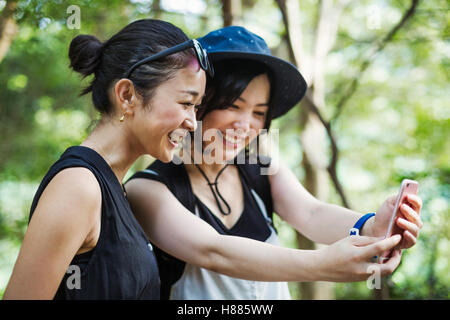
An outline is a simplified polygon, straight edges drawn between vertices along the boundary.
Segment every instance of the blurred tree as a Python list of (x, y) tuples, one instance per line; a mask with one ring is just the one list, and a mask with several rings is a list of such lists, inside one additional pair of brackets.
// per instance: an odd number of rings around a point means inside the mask
[[(376, 209), (386, 197), (395, 193), (401, 180), (406, 177), (419, 180), (421, 196), (424, 200), (423, 218), (426, 223), (417, 245), (404, 253), (401, 266), (387, 282), (385, 287), (392, 299), (450, 298), (449, 234), (450, 164), (450, 122), (448, 85), (450, 77), (449, 33), (450, 11), (446, 0), (421, 1), (403, 24), (399, 25), (414, 3), (391, 0), (377, 0), (347, 1), (241, 0), (237, 22), (264, 37), (277, 55), (297, 63), (311, 86), (301, 106), (273, 122), (273, 128), (280, 128), (281, 155), (308, 189), (324, 200), (344, 204), (362, 212)], [(156, 17), (171, 22), (180, 27), (191, 37), (197, 37), (224, 25), (223, 1), (119, 0), (77, 0), (81, 15), (81, 29), (69, 29), (66, 24), (71, 1), (8, 0), (0, 3), (0, 43), (4, 40), (6, 15), (12, 19), (18, 31), (10, 38), (7, 52), (0, 64), (0, 295), (8, 279), (26, 227), (31, 199), (43, 175), (66, 147), (79, 143), (85, 138), (98, 115), (91, 106), (90, 97), (78, 97), (80, 90), (90, 79), (82, 80), (68, 68), (67, 50), (72, 38), (81, 33), (93, 34), (103, 41), (130, 22), (142, 18)], [(372, 298), (374, 292), (366, 288), (365, 283), (335, 284), (334, 295), (339, 299)], [(297, 246), (295, 232), (277, 219), (280, 237), (285, 245)], [(324, 294), (302, 292), (301, 298), (333, 297), (329, 290)], [(129, 173), (145, 166), (152, 159), (143, 156)], [(295, 287), (291, 286), (295, 297), (299, 297)], [(15, 2), (13, 14), (9, 8)], [(283, 14), (282, 5), (288, 8)]]
[(17, 32), (17, 25), (15, 20), (13, 16), (17, 8), (17, 1), (11, 0), (7, 0), (0, 17), (0, 64), (7, 52)]
[(237, 25), (241, 24), (242, 9), (242, 5), (241, 0), (221, 0), (222, 5), (223, 24), (224, 26)]
[[(326, 107), (325, 82), (325, 74), (326, 58), (336, 41), (339, 19), (344, 9), (351, 2), (346, 0), (334, 1), (323, 0), (318, 3), (316, 29), (311, 54), (304, 49), (301, 20), (299, 15), (298, 0), (278, 0), (277, 3), (282, 13), (286, 31), (286, 35), (291, 61), (297, 65), (305, 76), (310, 88), (305, 98), (301, 103), (303, 107), (300, 116), (300, 121), (302, 128), (303, 165), (305, 174), (304, 181), (305, 187), (318, 198), (325, 201), (329, 198), (328, 194), (326, 172), (328, 172), (341, 199), (344, 206), (349, 207), (348, 201), (337, 175), (338, 149), (334, 132), (332, 127), (345, 105), (355, 92), (363, 74), (376, 57), (415, 13), (419, 2), (418, 0), (412, 0), (409, 7), (395, 26), (383, 38), (374, 41), (375, 45), (371, 49), (360, 65), (359, 71), (346, 88), (334, 108), (334, 116), (327, 122), (322, 114)], [(313, 299), (327, 299), (332, 297), (331, 288), (328, 284), (317, 283), (313, 284), (301, 284), (302, 297)], [(299, 247), (309, 249), (314, 248), (314, 244), (298, 233)], [(388, 298), (388, 292), (385, 285), (382, 290), (374, 290), (376, 299)], [(325, 135), (328, 135), (331, 152), (331, 159), (327, 160)]]
[[(322, 201), (328, 201), (328, 190), (327, 169), (328, 163), (326, 151), (326, 132), (323, 126), (323, 118), (320, 113), (325, 106), (325, 60), (329, 51), (333, 46), (335, 41), (339, 18), (344, 7), (349, 1), (320, 1), (317, 11), (316, 31), (312, 53), (306, 52), (303, 40), (301, 19), (299, 13), (298, 1), (278, 0), (278, 5), (282, 13), (285, 26), (287, 40), (291, 61), (297, 65), (306, 79), (309, 86), (308, 92), (304, 104), (308, 107), (301, 108), (299, 124), (303, 127), (301, 137), (303, 152), (303, 164), (305, 173), (304, 184), (308, 191)], [(302, 299), (334, 299), (333, 284), (318, 282), (316, 283), (300, 283)], [(299, 248), (312, 249), (316, 246), (311, 241), (298, 233)], [(336, 176), (336, 184), (339, 188), (344, 205), (349, 207)], [(328, 131), (330, 139), (334, 142), (334, 136), (331, 131)]]

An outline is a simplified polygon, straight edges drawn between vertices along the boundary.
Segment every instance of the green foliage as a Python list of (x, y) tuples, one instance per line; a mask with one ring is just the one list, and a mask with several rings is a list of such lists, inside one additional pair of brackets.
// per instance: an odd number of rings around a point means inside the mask
[[(359, 87), (345, 107), (333, 127), (339, 150), (338, 176), (344, 187), (353, 209), (360, 212), (368, 212), (376, 210), (385, 198), (396, 193), (402, 179), (407, 178), (419, 180), (419, 191), (424, 203), (422, 217), (425, 224), (416, 246), (404, 252), (401, 266), (386, 282), (390, 297), (394, 299), (448, 299), (450, 290), (450, 266), (448, 260), (450, 256), (449, 236), (450, 162), (450, 110), (448, 106), (450, 99), (448, 65), (449, 54), (448, 11), (437, 9), (449, 7), (445, 1), (427, 1), (420, 4), (416, 14), (376, 58), (359, 80)], [(374, 1), (361, 1), (345, 9), (339, 28), (337, 41), (327, 60), (327, 105), (323, 113), (326, 119), (336, 112), (335, 107), (351, 80), (356, 76), (363, 58), (379, 39), (385, 35), (399, 19), (407, 4), (396, 1), (379, 1), (375, 3), (383, 13), (380, 29), (370, 30), (366, 28), (365, 10)], [(297, 136), (300, 129), (294, 120), (299, 115), (293, 111), (285, 117), (274, 122), (274, 126), (280, 129), (282, 159), (295, 169), (300, 181), (303, 176), (301, 150)], [(363, 283), (336, 284), (336, 298), (341, 299), (372, 299), (375, 293)], [(329, 201), (336, 203), (341, 203), (337, 193), (331, 193)]]
[[(402, 265), (387, 282), (391, 299), (448, 299), (450, 290), (449, 242), (450, 154), (450, 93), (449, 14), (447, 2), (443, 0), (421, 1), (416, 14), (376, 58), (360, 79), (358, 89), (349, 101), (333, 126), (339, 149), (338, 175), (353, 208), (361, 212), (374, 211), (387, 196), (396, 193), (401, 180), (406, 177), (418, 180), (424, 205), (422, 214), (425, 224), (417, 245), (404, 253)], [(0, 62), (0, 202), (0, 297), (10, 275), (28, 220), (28, 213), (34, 193), (45, 172), (68, 146), (79, 144), (87, 135), (91, 121), (97, 117), (91, 105), (90, 97), (78, 97), (79, 93), (90, 79), (83, 80), (69, 69), (68, 48), (71, 39), (78, 34), (93, 34), (103, 41), (130, 22), (140, 18), (157, 17), (171, 22), (183, 29), (191, 37), (197, 37), (222, 26), (220, 2), (196, 0), (179, 10), (173, 8), (172, 1), (160, 1), (162, 11), (152, 11), (153, 1), (94, 1), (88, 0), (76, 1), (81, 10), (81, 30), (71, 30), (66, 26), (67, 8), (74, 3), (65, 0), (53, 1), (20, 0), (15, 17), (19, 30), (4, 60)], [(398, 20), (406, 8), (407, 2), (383, 0), (354, 2), (344, 10), (335, 46), (328, 57), (326, 66), (327, 106), (323, 113), (327, 119), (334, 114), (336, 104), (352, 79), (356, 76), (365, 54)], [(284, 28), (279, 10), (272, 1), (245, 1), (243, 5), (243, 25), (265, 37), (271, 46), (280, 45)], [(298, 138), (301, 130), (297, 108), (273, 123), (273, 128), (280, 128), (281, 156), (302, 181), (302, 147)], [(301, 1), (301, 16), (305, 34), (306, 48), (311, 48), (318, 11), (318, 1)], [(336, 297), (340, 299), (371, 299), (374, 293), (363, 283), (336, 284)], [(276, 222), (283, 245), (295, 247), (295, 232), (277, 217)], [(382, 20), (379, 28), (367, 28), (367, 8), (372, 5), (379, 7)], [(337, 193), (331, 192), (329, 202), (340, 203)], [(300, 294), (292, 287), (294, 298)]]

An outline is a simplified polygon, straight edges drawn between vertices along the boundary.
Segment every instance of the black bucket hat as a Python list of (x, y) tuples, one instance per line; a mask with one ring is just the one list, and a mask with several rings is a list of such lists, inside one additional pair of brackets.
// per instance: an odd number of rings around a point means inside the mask
[(282, 116), (298, 103), (302, 99), (306, 92), (307, 86), (306, 82), (300, 72), (293, 64), (271, 55), (271, 52), (264, 39), (242, 27), (238, 26), (231, 26), (213, 31), (198, 39), (202, 46), (207, 52), (209, 58), (212, 64), (219, 61), (229, 59), (247, 59), (261, 62), (267, 66), (273, 73), (273, 103), (272, 118), (276, 118)]

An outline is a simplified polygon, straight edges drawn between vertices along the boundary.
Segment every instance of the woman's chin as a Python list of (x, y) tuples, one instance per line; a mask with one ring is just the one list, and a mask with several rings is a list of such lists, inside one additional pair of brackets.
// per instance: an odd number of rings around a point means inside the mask
[(150, 156), (161, 161), (162, 162), (167, 163), (173, 161), (174, 151), (173, 149), (166, 148), (162, 148), (162, 151), (161, 149), (156, 152), (147, 152)]
[(167, 151), (162, 154), (159, 158), (159, 160), (165, 163), (171, 162), (173, 159), (174, 153), (172, 149), (171, 151)]

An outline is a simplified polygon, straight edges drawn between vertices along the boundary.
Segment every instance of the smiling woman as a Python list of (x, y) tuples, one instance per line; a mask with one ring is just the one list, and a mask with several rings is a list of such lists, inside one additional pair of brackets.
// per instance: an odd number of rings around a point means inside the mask
[[(214, 79), (208, 78), (205, 97), (197, 117), (202, 121), (194, 135), (194, 141), (183, 150), (183, 159), (167, 163), (156, 161), (143, 171), (136, 173), (126, 185), (130, 202), (136, 216), (154, 244), (161, 277), (161, 297), (167, 299), (289, 299), (290, 295), (286, 282), (274, 282), (289, 280), (300, 281), (317, 280), (346, 281), (358, 279), (358, 270), (367, 275), (375, 269), (386, 274), (392, 272), (401, 260), (398, 249), (386, 265), (370, 265), (372, 247), (390, 246), (400, 241), (394, 237), (378, 242), (376, 238), (361, 237), (348, 239), (348, 232), (361, 217), (360, 213), (320, 201), (307, 192), (288, 168), (281, 166), (279, 170), (270, 170), (275, 166), (266, 160), (252, 162), (246, 149), (264, 129), (269, 129), (271, 119), (281, 116), (296, 105), (305, 93), (306, 84), (298, 70), (289, 63), (272, 56), (265, 40), (241, 27), (231, 26), (211, 32), (199, 40), (207, 50), (215, 69)], [(277, 233), (272, 222), (273, 211), (299, 231), (316, 242), (332, 244), (328, 250), (295, 251), (292, 255), (285, 255), (285, 248), (281, 248)], [(415, 204), (407, 209), (411, 214), (411, 225), (403, 224), (405, 238), (412, 240), (402, 248), (412, 246), (421, 224), (416, 211), (420, 211), (420, 199), (414, 199)], [(390, 212), (385, 204), (364, 228), (364, 235), (376, 235), (384, 226), (383, 221)], [(229, 259), (230, 252), (217, 245), (212, 230), (222, 235), (221, 242), (226, 242), (234, 259)], [(214, 254), (205, 262), (203, 252), (211, 250)], [(302, 265), (295, 263), (296, 256), (303, 256)], [(201, 219), (210, 229), (195, 223)], [(195, 137), (199, 135), (204, 138), (201, 144)], [(238, 242), (240, 247), (233, 249)], [(270, 172), (269, 176), (261, 173)]]
[[(153, 97), (150, 104), (150, 112), (144, 108), (137, 108), (134, 117), (136, 120), (135, 130), (130, 138), (133, 144), (141, 150), (142, 154), (149, 154), (159, 159), (164, 162), (169, 162), (172, 158), (177, 142), (174, 138), (181, 131), (193, 131), (196, 127), (196, 106), (200, 103), (199, 99), (204, 91), (205, 81), (205, 74), (199, 71), (198, 65), (191, 65), (176, 72), (176, 76), (160, 85)], [(180, 89), (183, 91), (188, 91), (195, 94), (180, 93)]]
[[(180, 137), (196, 128), (196, 109), (205, 91), (206, 73), (213, 74), (206, 54), (198, 41), (188, 39), (180, 29), (166, 22), (155, 20), (140, 20), (130, 24), (104, 43), (92, 36), (82, 35), (73, 39), (69, 51), (72, 68), (84, 76), (94, 75), (92, 82), (83, 92), (92, 92), (93, 105), (101, 114), (101, 120), (89, 137), (79, 145), (68, 148), (48, 172), (39, 186), (31, 207), (29, 224), (11, 278), (4, 294), (4, 299), (158, 299), (160, 295), (159, 271), (166, 272), (164, 268), (158, 268), (153, 248), (148, 239), (199, 270), (203, 268), (229, 276), (264, 281), (364, 280), (369, 274), (362, 268), (367, 259), (396, 245), (400, 239), (395, 237), (376, 243), (372, 239), (346, 240), (330, 247), (329, 251), (307, 251), (284, 248), (240, 236), (224, 236), (206, 222), (194, 216), (171, 194), (166, 185), (146, 179), (135, 179), (127, 185), (128, 196), (121, 182), (127, 171), (140, 155), (149, 154), (157, 158), (161, 163), (170, 161)], [(248, 126), (263, 127), (268, 95), (262, 93), (275, 85), (288, 83), (282, 78), (270, 83), (263, 72), (256, 77), (250, 77), (248, 86), (260, 96), (241, 91), (233, 107), (221, 112), (231, 112), (224, 120), (229, 124), (245, 119), (239, 127), (245, 131)], [(278, 117), (302, 97), (304, 90), (291, 97), (274, 95), (274, 99), (287, 105), (273, 110)], [(390, 273), (399, 264), (399, 255), (395, 256), (380, 267), (380, 275)], [(340, 234), (360, 216), (351, 213), (341, 223)], [(296, 76), (297, 81), (278, 90), (306, 87), (300, 76)], [(230, 193), (242, 198), (242, 192), (232, 182), (227, 184)], [(269, 234), (273, 234), (265, 219), (257, 219), (257, 225)], [(270, 296), (285, 297), (286, 290), (270, 291)], [(260, 210), (262, 201), (254, 201), (250, 210)], [(238, 177), (236, 169), (229, 171), (231, 180)], [(239, 207), (233, 207), (231, 218), (235, 219)], [(226, 138), (236, 142), (244, 136)], [(174, 171), (176, 179), (187, 177)], [(183, 288), (189, 290), (191, 277)], [(189, 190), (189, 185), (183, 184), (181, 190)], [(251, 286), (265, 289), (251, 281)], [(133, 203), (134, 215), (131, 209), (128, 199)], [(277, 238), (270, 237), (274, 244)], [(221, 126), (221, 131), (229, 126)]]
[[(194, 130), (196, 126), (195, 108), (204, 92), (206, 76), (204, 70), (209, 70), (205, 53), (198, 43), (189, 39), (180, 29), (164, 21), (152, 20), (140, 20), (130, 24), (104, 43), (89, 35), (81, 35), (73, 38), (69, 51), (71, 67), (85, 77), (94, 75), (92, 82), (82, 93), (92, 92), (93, 105), (101, 114), (100, 122), (87, 139), (79, 145), (68, 148), (45, 176), (36, 194), (31, 208), (29, 226), (3, 299), (159, 299), (159, 281), (158, 270), (153, 252), (144, 233), (131, 212), (121, 182), (128, 169), (141, 154), (149, 154), (163, 161), (171, 161), (174, 147), (169, 136), (178, 129)], [(80, 276), (75, 287), (70, 284), (72, 276)], [(71, 276), (73, 268), (82, 271)], [(192, 94), (179, 94), (180, 89)]]

